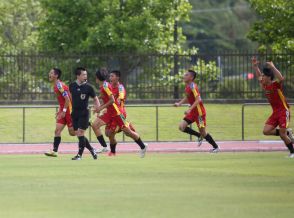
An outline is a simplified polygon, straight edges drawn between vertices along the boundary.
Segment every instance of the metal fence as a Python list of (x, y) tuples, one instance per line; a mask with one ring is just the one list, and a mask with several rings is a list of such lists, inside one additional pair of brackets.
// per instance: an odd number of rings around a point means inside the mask
[[(208, 130), (217, 141), (232, 140), (279, 140), (279, 137), (270, 137), (262, 135), (262, 129), (265, 121), (271, 112), (271, 107), (267, 104), (235, 104), (231, 105), (217, 104), (206, 104), (208, 117), (207, 115)], [(57, 110), (57, 106), (0, 106), (0, 143), (47, 143), (51, 142), (54, 135), (55, 122), (54, 115)], [(183, 118), (184, 107), (176, 108), (171, 105), (127, 105), (128, 118), (141, 135), (144, 141), (191, 141), (195, 139), (189, 135), (178, 131), (178, 124)], [(70, 137), (65, 129), (62, 136), (62, 142), (75, 142), (77, 137)], [(133, 141), (129, 138), (124, 136), (124, 134), (117, 134), (118, 141)], [(87, 134), (91, 142), (98, 142), (90, 129)], [(293, 107), (291, 107), (292, 115), (294, 112)], [(194, 123), (192, 128), (197, 128)], [(293, 120), (290, 125), (294, 125)]]
[(78, 66), (84, 66), (88, 69), (89, 75), (89, 81), (94, 84), (95, 72), (99, 67), (106, 67), (110, 70), (117, 69), (121, 70), (122, 74), (122, 80), (126, 85), (129, 99), (139, 99), (143, 100), (148, 99), (173, 99), (182, 97), (184, 88), (181, 79), (181, 75), (187, 68), (193, 68), (197, 70), (198, 74), (197, 79), (202, 95), (203, 99), (262, 99), (263, 95), (254, 76), (251, 64), (251, 56), (257, 56), (263, 62), (267, 60), (273, 60), (277, 66), (286, 77), (285, 86), (285, 94), (290, 98), (294, 98), (294, 59), (292, 53), (270, 54), (259, 54), (255, 52), (235, 52), (230, 51), (211, 54), (184, 55), (164, 54), (117, 54), (113, 53), (99, 54), (56, 54), (48, 53), (26, 54), (0, 54), (0, 101), (18, 101), (22, 100), (27, 102), (39, 100), (45, 101), (55, 99), (54, 94), (51, 86), (48, 81), (48, 72), (53, 67), (58, 67), (62, 69), (63, 73), (62, 80), (68, 83), (75, 79), (73, 73), (74, 68)]

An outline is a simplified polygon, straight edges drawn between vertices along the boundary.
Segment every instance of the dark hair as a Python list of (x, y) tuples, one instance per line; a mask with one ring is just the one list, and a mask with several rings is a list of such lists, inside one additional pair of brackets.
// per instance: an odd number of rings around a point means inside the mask
[(56, 74), (58, 79), (61, 77), (62, 73), (62, 71), (58, 68), (52, 68), (52, 71), (53, 69), (55, 76)]
[(101, 81), (105, 81), (107, 77), (107, 70), (101, 69), (102, 70), (97, 70), (96, 73), (96, 78), (100, 80)]
[(274, 75), (271, 69), (267, 67), (263, 67), (263, 74), (266, 76), (271, 78), (272, 81), (274, 79)]
[(86, 71), (87, 70), (83, 67), (77, 67), (74, 72), (76, 76), (82, 75), (81, 74), (82, 71)]
[(114, 70), (110, 73), (116, 74), (115, 75), (120, 78), (121, 74), (122, 73), (118, 70)]
[(196, 72), (194, 70), (190, 69), (187, 71), (193, 76), (193, 80), (195, 80), (196, 76)]

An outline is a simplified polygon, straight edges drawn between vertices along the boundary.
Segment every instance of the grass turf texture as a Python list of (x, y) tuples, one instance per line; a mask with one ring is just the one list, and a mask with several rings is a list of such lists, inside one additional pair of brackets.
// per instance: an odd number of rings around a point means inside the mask
[(143, 217), (184, 217), (203, 218), (214, 217), (223, 218), (232, 217), (245, 218), (277, 217), (284, 218), (293, 216), (294, 188), (293, 159), (284, 158), (286, 153), (277, 153), (221, 153), (216, 155), (188, 153), (182, 154), (150, 154), (144, 159), (140, 159), (136, 154), (125, 154), (112, 158), (103, 156), (97, 161), (92, 160), (88, 154), (82, 161), (70, 161), (71, 156), (67, 155), (57, 158), (48, 158), (44, 156), (34, 155), (29, 156), (7, 155), (1, 156), (0, 161), (1, 168), (0, 175), (0, 217), (44, 218), (59, 217), (67, 218), (84, 217)]
[[(208, 130), (216, 140), (241, 140), (241, 109), (242, 105), (238, 104), (206, 104)], [(41, 109), (26, 109), (25, 116), (26, 125), (25, 126), (25, 142), (30, 143), (38, 143), (51, 142), (54, 135), (55, 121), (55, 109), (39, 108)], [(183, 114), (187, 107), (176, 108), (172, 107), (158, 107), (158, 119), (159, 133), (158, 137), (160, 141), (181, 141), (190, 139), (189, 135), (182, 133), (178, 130), (178, 123), (183, 119)], [(128, 118), (135, 126), (138, 132), (142, 134), (142, 139), (148, 141), (156, 141), (156, 111), (155, 107), (147, 107), (142, 106), (138, 107), (127, 107)], [(22, 143), (22, 121), (22, 109), (2, 109), (0, 111), (0, 143)], [(272, 112), (270, 106), (247, 106), (245, 109), (245, 140), (275, 139), (279, 140), (279, 137), (268, 137), (262, 135), (262, 129), (266, 120)], [(76, 137), (70, 137), (65, 129), (62, 136), (62, 142), (76, 142)], [(122, 133), (117, 136), (118, 140), (122, 140)], [(289, 125), (294, 127), (293, 118)], [(294, 110), (292, 106), (291, 111), (293, 115)], [(96, 142), (95, 137), (91, 140)], [(126, 141), (131, 141), (128, 137)], [(193, 125), (194, 129), (197, 126)]]

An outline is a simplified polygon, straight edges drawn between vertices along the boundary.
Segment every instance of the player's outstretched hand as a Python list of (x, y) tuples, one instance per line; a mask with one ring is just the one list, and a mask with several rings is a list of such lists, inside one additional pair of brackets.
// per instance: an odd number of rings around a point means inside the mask
[(260, 63), (254, 55), (251, 59), (252, 65), (255, 66), (256, 66)]
[(182, 105), (178, 102), (177, 102), (173, 104), (175, 105), (173, 106), (178, 107)]

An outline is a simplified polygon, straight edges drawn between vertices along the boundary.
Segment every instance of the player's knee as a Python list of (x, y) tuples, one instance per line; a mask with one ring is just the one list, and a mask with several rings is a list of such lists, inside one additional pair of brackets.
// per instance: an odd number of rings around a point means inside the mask
[(70, 129), (69, 134), (71, 136), (75, 136), (75, 131), (73, 130), (71, 131)]
[(183, 123), (179, 124), (179, 130), (183, 132), (184, 132), (184, 131), (186, 127), (183, 125), (181, 124)]
[(263, 135), (269, 135), (269, 131), (265, 129), (263, 131)]

